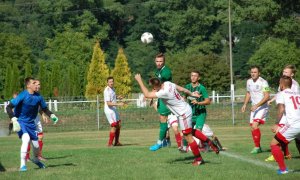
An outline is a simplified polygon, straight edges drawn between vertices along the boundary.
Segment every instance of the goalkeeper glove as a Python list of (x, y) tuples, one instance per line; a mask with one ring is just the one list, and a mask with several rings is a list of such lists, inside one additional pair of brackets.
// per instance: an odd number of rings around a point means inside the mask
[(20, 125), (17, 120), (19, 119), (15, 117), (14, 116), (11, 120), (13, 124), (13, 131), (15, 132), (19, 132), (21, 130)]
[(50, 117), (51, 119), (54, 123), (55, 124), (60, 120), (53, 114), (52, 113)]

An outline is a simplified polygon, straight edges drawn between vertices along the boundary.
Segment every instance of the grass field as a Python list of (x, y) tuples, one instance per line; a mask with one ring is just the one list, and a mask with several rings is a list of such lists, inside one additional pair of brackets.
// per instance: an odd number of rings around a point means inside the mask
[(286, 161), (289, 169), (295, 171), (288, 174), (280, 176), (276, 174), (277, 164), (274, 162), (264, 162), (264, 160), (270, 153), (269, 145), (272, 135), (267, 125), (261, 129), (263, 134), (262, 141), (263, 153), (255, 155), (249, 153), (253, 147), (249, 129), (249, 127), (225, 127), (225, 128), (214, 126), (212, 128), (223, 144), (229, 150), (222, 152), (219, 156), (212, 152), (201, 153), (207, 164), (196, 167), (192, 166), (193, 157), (191, 153), (184, 154), (178, 152), (173, 138), (172, 148), (164, 148), (156, 152), (149, 152), (148, 147), (153, 144), (157, 134), (158, 129), (132, 130), (123, 130), (121, 136), (121, 141), (125, 146), (109, 148), (106, 146), (108, 135), (108, 131), (103, 131), (46, 133), (44, 141), (44, 156), (49, 159), (45, 162), (47, 169), (39, 169), (31, 162), (27, 162), (28, 172), (18, 172), (19, 164), (19, 148), (21, 143), (15, 135), (0, 138), (0, 179), (201, 179), (300, 179), (300, 157), (295, 147), (294, 142), (291, 143), (290, 150), (293, 155), (293, 159)]

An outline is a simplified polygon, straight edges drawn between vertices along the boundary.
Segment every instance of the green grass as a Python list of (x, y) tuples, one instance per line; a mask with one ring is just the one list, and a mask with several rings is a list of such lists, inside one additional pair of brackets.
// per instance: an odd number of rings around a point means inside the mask
[[(32, 163), (28, 161), (28, 172), (18, 172), (19, 164), (19, 150), (21, 142), (15, 135), (0, 138), (0, 160), (2, 172), (0, 172), (0, 179), (300, 179), (299, 155), (295, 147), (294, 142), (289, 146), (294, 158), (292, 160), (286, 161), (289, 169), (297, 170), (299, 172), (280, 176), (276, 174), (275, 169), (278, 164), (264, 162), (264, 159), (269, 156), (269, 143), (273, 135), (270, 131), (270, 127), (265, 125), (262, 129), (262, 144), (264, 152), (257, 155), (253, 155), (249, 153), (253, 146), (250, 134), (249, 127), (225, 127), (211, 126), (221, 141), (223, 145), (228, 148), (227, 153), (237, 155), (246, 160), (254, 160), (263, 164), (262, 166), (257, 165), (237, 158), (233, 158), (222, 154), (216, 155), (212, 152), (201, 154), (207, 163), (198, 167), (193, 167), (191, 164), (193, 157), (191, 153), (185, 154), (179, 153), (175, 145), (174, 138), (172, 148), (164, 148), (156, 152), (150, 152), (148, 149), (153, 143), (156, 138), (158, 130), (154, 129), (126, 130), (122, 131), (121, 138), (121, 142), (126, 146), (120, 147), (107, 148), (106, 146), (108, 135), (108, 131), (72, 132), (50, 133), (45, 133), (44, 146), (44, 156), (49, 159), (45, 163), (48, 168), (43, 170), (39, 169)], [(269, 164), (273, 165), (271, 168), (263, 166)]]

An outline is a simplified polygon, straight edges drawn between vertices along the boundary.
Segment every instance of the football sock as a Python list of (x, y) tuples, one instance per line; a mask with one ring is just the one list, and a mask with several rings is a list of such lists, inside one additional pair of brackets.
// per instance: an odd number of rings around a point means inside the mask
[(185, 138), (182, 138), (182, 142), (183, 146), (188, 146), (188, 143)]
[(120, 127), (116, 129), (115, 138), (115, 146), (118, 142), (119, 143), (120, 129)]
[(42, 154), (43, 142), (42, 140), (38, 140), (39, 148), (39, 155), (41, 158)]
[(33, 156), (34, 154), (33, 161), (37, 162), (38, 161), (39, 161), (38, 157), (39, 153), (40, 150), (38, 141), (37, 140), (33, 141), (35, 140), (30, 141), (32, 142)]
[(22, 136), (22, 143), (20, 152), (20, 156), (21, 162), (20, 167), (24, 166), (26, 163), (26, 158), (25, 160), (26, 156), (27, 150), (30, 140), (30, 138), (28, 134), (29, 133), (24, 133)]
[(201, 158), (200, 161), (202, 159), (201, 156), (198, 146), (195, 140), (194, 139), (192, 143), (189, 143), (189, 145), (194, 156), (196, 157), (200, 157)]
[(160, 140), (162, 141), (166, 136), (166, 134), (168, 127), (168, 126), (166, 122), (164, 123), (160, 123), (159, 139)]
[(29, 159), (30, 157), (30, 151), (31, 147), (29, 142), (28, 144), (26, 156), (26, 159)]
[(195, 130), (195, 137), (202, 141), (203, 142), (208, 142), (209, 139), (199, 130)]
[(112, 145), (112, 143), (115, 137), (115, 132), (110, 132), (109, 136), (109, 140), (108, 145)]
[(281, 150), (279, 145), (271, 145), (271, 151), (275, 159), (279, 166), (280, 170), (285, 170), (286, 168), (284, 161), (284, 156)]
[(261, 147), (260, 146), (261, 133), (259, 128), (252, 130), (252, 135), (255, 146), (255, 147), (259, 148), (257, 147)]
[(181, 147), (182, 138), (180, 133), (176, 134), (175, 133), (175, 137), (177, 144), (178, 147)]

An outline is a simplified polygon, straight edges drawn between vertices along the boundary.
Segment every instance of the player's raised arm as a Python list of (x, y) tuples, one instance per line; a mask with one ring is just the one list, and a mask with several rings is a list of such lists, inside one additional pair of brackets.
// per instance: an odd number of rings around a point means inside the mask
[(135, 78), (139, 85), (141, 89), (141, 90), (146, 98), (157, 98), (156, 93), (157, 92), (153, 91), (149, 92), (149, 91), (145, 86), (142, 80), (142, 78), (140, 74), (136, 74), (135, 77)]
[(192, 92), (185, 88), (178, 85), (176, 85), (176, 88), (177, 90), (186, 94), (189, 96), (195, 97), (198, 98), (202, 96), (200, 94), (196, 92)]

